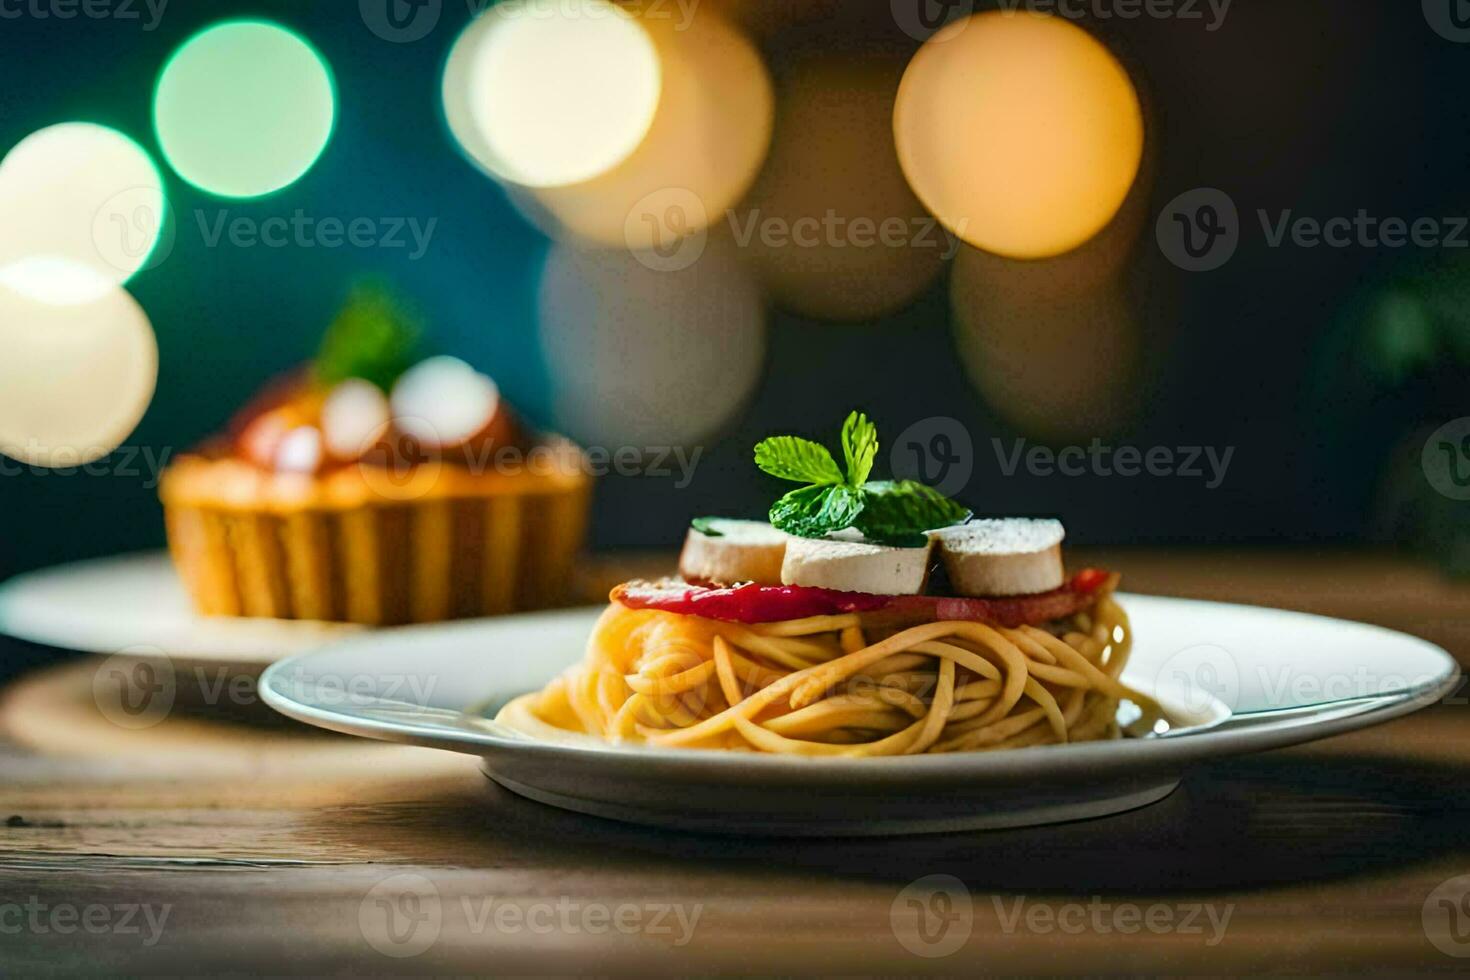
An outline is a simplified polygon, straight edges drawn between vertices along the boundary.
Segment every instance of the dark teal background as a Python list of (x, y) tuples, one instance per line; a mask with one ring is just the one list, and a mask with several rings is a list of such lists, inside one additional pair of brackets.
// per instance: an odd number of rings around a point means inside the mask
[[(980, 456), (965, 499), (981, 512), (1060, 513), (1076, 541), (1349, 542), (1366, 534), (1374, 492), (1391, 446), (1419, 424), (1467, 413), (1464, 384), (1444, 384), (1444, 364), (1408, 374), (1389, 396), (1338, 394), (1333, 376), (1358, 369), (1332, 354), (1334, 332), (1364, 293), (1425, 257), (1408, 250), (1267, 250), (1254, 233), (1224, 270), (1193, 276), (1164, 264), (1146, 231), (1130, 276), (1131, 294), (1149, 336), (1144, 411), (1113, 443), (1237, 446), (1226, 485), (1211, 492), (1195, 481), (1001, 476), (987, 440), (1020, 436), (975, 393), (954, 357), (943, 282), (903, 314), (875, 324), (828, 325), (772, 314), (767, 372), (750, 406), (710, 439), (693, 487), (679, 491), (670, 479), (609, 477), (599, 489), (594, 538), (599, 547), (672, 546), (689, 515), (712, 512), (759, 515), (777, 491), (748, 463), (749, 446), (762, 435), (789, 430), (829, 439), (850, 407), (863, 406), (889, 435), (928, 415), (954, 416), (973, 432)], [(433, 345), (464, 357), (494, 376), (525, 415), (550, 423), (550, 382), (535, 342), (534, 298), (545, 241), (512, 212), (499, 190), (460, 157), (442, 126), (438, 94), (441, 59), (469, 12), (462, 0), (446, 0), (441, 24), (423, 41), (392, 45), (367, 31), (354, 0), (237, 3), (172, 0), (155, 32), (135, 21), (0, 19), (0, 152), (37, 128), (69, 119), (106, 123), (134, 136), (161, 162), (149, 119), (155, 73), (175, 46), (203, 25), (226, 16), (264, 15), (300, 30), (332, 63), (340, 98), (337, 133), (314, 169), (281, 194), (249, 203), (212, 199), (165, 171), (180, 226), (173, 254), (129, 286), (155, 325), (162, 357), (157, 398), (129, 445), (178, 451), (218, 427), (265, 379), (307, 357), (355, 275), (385, 274), (427, 314)], [(1149, 101), (1158, 170), (1151, 210), (1191, 186), (1228, 189), (1251, 222), (1257, 207), (1324, 216), (1369, 211), (1402, 216), (1464, 214), (1470, 147), (1470, 47), (1439, 38), (1410, 0), (1236, 0), (1219, 32), (1162, 20), (1093, 24), (1126, 60)], [(0, 476), (0, 576), (58, 561), (161, 544), (161, 516), (147, 477), (28, 474)], [(193, 211), (265, 218), (299, 208), (314, 216), (439, 219), (428, 254), (414, 263), (404, 250), (204, 247)]]

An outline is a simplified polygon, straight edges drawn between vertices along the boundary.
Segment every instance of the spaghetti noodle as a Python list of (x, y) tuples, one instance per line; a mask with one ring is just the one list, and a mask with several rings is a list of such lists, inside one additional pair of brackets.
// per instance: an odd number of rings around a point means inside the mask
[(1116, 712), (1121, 699), (1131, 700), (1146, 713), (1160, 714), (1156, 702), (1119, 682), (1130, 648), (1129, 620), (1108, 592), (1087, 609), (1042, 628), (946, 619), (898, 629), (862, 612), (747, 625), (613, 603), (595, 625), (584, 659), (539, 691), (513, 700), (496, 720), (531, 736), (556, 739), (578, 732), (608, 741), (676, 748), (726, 749), (809, 756), (879, 756), (994, 749), (1117, 738)]

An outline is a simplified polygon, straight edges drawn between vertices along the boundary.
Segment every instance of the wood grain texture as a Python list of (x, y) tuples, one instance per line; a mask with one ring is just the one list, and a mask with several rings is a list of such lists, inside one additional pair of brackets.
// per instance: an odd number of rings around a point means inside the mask
[[(630, 827), (546, 808), (494, 788), (468, 757), (334, 737), (270, 719), (241, 703), (223, 721), (217, 704), (182, 704), (156, 726), (125, 731), (98, 714), (90, 692), (96, 661), (81, 660), (21, 677), (0, 699), (0, 975), (230, 971), (284, 973), (865, 973), (1462, 972), (1465, 962), (1435, 948), (1422, 927), (1426, 900), (1440, 883), (1470, 871), (1470, 711), (1462, 691), (1419, 715), (1314, 745), (1198, 767), (1168, 800), (1129, 814), (1048, 828), (866, 840), (791, 840), (698, 836)], [(1400, 560), (1361, 555), (1124, 553), (1112, 562), (1133, 589), (1268, 603), (1370, 620), (1445, 642), (1464, 663), (1470, 592)], [(918, 957), (901, 943), (907, 884), (932, 873), (957, 877), (971, 897), (964, 942), (946, 957)], [(609, 579), (669, 563), (662, 557), (592, 571)]]

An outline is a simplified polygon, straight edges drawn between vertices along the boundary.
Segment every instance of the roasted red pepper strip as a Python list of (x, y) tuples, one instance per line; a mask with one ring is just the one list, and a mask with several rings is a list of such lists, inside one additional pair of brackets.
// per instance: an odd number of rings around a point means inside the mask
[(764, 586), (753, 584), (731, 587), (704, 587), (673, 580), (629, 582), (618, 586), (611, 592), (611, 600), (633, 609), (651, 609), (747, 624), (792, 620), (813, 616), (858, 612), (891, 614), (895, 623), (946, 620), (964, 620), (997, 623), (1004, 626), (1035, 625), (1069, 616), (1089, 607), (1114, 576), (1095, 569), (1083, 569), (1059, 589), (1035, 595), (989, 598), (914, 595), (894, 596), (797, 586)]

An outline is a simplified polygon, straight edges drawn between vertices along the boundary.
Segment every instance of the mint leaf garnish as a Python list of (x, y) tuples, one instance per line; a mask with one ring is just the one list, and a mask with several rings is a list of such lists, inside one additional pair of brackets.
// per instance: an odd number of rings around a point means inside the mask
[(387, 391), (400, 375), (416, 362), (418, 343), (423, 331), (421, 321), (399, 301), (385, 284), (375, 281), (367, 281), (354, 285), (344, 305), (326, 331), (313, 365), (315, 377), (322, 385), (330, 387), (350, 378), (364, 379)]
[(876, 428), (862, 412), (854, 410), (847, 418), (842, 428), (841, 439), (847, 470), (847, 482), (850, 486), (861, 487), (868, 479), (878, 448), (878, 440)]
[(770, 524), (787, 533), (803, 537), (821, 537), (854, 526), (874, 542), (909, 547), (924, 545), (926, 531), (967, 520), (972, 512), (918, 481), (868, 481), (880, 445), (875, 427), (861, 411), (851, 412), (841, 430), (841, 443), (847, 471), (845, 478), (829, 451), (817, 442), (792, 436), (776, 436), (763, 440), (754, 448), (757, 465), (764, 471), (779, 478), (808, 484), (781, 497), (770, 509)]
[(718, 519), (713, 517), (696, 517), (691, 520), (691, 527), (695, 530), (706, 536), (713, 537), (724, 537), (723, 533), (713, 528), (712, 522)]
[(842, 475), (829, 451), (818, 443), (795, 436), (774, 436), (761, 441), (755, 448), (756, 465), (765, 472), (781, 479), (810, 484), (833, 484), (842, 482)]
[(959, 523), (971, 517), (971, 511), (949, 499), (934, 489), (916, 481), (872, 481), (863, 486), (864, 508), (854, 523), (865, 536), (877, 542), (902, 546), (922, 546), (924, 531)]
[(840, 484), (807, 486), (787, 493), (772, 506), (769, 515), (770, 523), (778, 529), (797, 536), (818, 538), (853, 525), (863, 508), (863, 496), (860, 490)]

